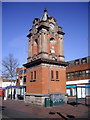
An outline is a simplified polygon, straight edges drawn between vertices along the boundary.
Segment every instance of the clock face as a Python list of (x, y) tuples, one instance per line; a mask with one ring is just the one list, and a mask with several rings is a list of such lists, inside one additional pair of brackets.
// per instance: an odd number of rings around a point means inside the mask
[(34, 32), (35, 33), (37, 33), (37, 29), (35, 27)]
[(49, 27), (52, 29), (54, 29), (54, 25), (53, 24), (49, 24)]

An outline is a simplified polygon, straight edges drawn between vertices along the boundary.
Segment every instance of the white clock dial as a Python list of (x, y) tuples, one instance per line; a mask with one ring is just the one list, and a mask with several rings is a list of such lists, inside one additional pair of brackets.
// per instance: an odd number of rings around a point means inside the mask
[(35, 33), (37, 33), (37, 29), (35, 27), (34, 32)]
[(54, 29), (54, 25), (53, 24), (49, 24), (49, 27), (52, 29)]

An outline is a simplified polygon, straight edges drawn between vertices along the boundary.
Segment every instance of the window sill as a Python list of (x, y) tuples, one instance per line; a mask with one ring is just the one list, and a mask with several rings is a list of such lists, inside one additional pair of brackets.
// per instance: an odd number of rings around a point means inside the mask
[(55, 81), (55, 79), (51, 79), (51, 81)]
[(35, 82), (36, 80), (35, 78), (34, 80), (30, 80), (30, 82)]
[(51, 79), (51, 81), (59, 81), (59, 79)]

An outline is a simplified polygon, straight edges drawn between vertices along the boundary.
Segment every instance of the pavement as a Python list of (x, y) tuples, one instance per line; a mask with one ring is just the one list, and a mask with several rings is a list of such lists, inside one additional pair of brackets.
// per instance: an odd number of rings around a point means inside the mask
[[(35, 118), (42, 119), (42, 120), (46, 118), (54, 118), (54, 120), (60, 119), (61, 118), (63, 120), (74, 119), (78, 118), (89, 119), (89, 112), (90, 106), (86, 106), (86, 105), (81, 103), (76, 106), (74, 103), (76, 102), (71, 102), (71, 100), (69, 104), (59, 105), (61, 106), (47, 107), (38, 106), (27, 104), (23, 101), (9, 100), (3, 100), (2, 102), (2, 106), (0, 107), (0, 111), (2, 111), (2, 115), (3, 119), (8, 118), (12, 118), (12, 120), (14, 120), (16, 118)], [(84, 104), (84, 101), (83, 102)]]

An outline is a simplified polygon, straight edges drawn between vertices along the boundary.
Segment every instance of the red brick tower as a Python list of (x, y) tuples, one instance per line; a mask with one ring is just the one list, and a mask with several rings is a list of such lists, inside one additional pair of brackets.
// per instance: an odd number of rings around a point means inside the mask
[(27, 85), (26, 92), (26, 101), (31, 102), (29, 103), (44, 105), (44, 99), (53, 95), (65, 95), (66, 91), (66, 67), (67, 63), (64, 60), (64, 53), (63, 38), (64, 32), (62, 32), (62, 27), (59, 27), (57, 23), (56, 24), (56, 20), (54, 17), (50, 17), (48, 14), (46, 9), (45, 8), (44, 13), (41, 19), (36, 18), (34, 19), (32, 28), (28, 31), (31, 32), (26, 36), (29, 38), (28, 45), (28, 54), (27, 63), (23, 65), (27, 68), (27, 74), (26, 87)]

